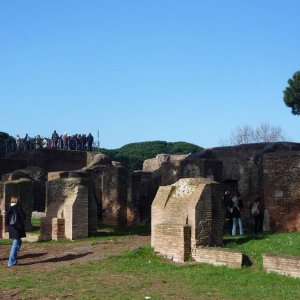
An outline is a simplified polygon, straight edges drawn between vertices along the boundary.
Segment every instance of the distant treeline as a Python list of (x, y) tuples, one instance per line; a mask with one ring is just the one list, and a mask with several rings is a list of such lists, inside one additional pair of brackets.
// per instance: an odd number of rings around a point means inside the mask
[(199, 146), (190, 143), (182, 142), (151, 141), (146, 141), (148, 142), (131, 143), (124, 146), (118, 149), (111, 150), (102, 148), (99, 149), (101, 152), (109, 156), (112, 160), (121, 162), (123, 166), (131, 170), (141, 170), (143, 165), (144, 160), (156, 157), (157, 154), (185, 154), (194, 153), (202, 150), (203, 148)]

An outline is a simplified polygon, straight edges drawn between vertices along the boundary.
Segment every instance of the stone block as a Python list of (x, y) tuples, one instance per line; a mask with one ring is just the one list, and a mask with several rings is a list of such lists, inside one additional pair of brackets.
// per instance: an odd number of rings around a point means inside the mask
[(213, 247), (199, 247), (194, 250), (192, 255), (193, 259), (197, 262), (211, 264), (217, 266), (227, 266), (231, 268), (241, 268), (242, 266), (243, 260), (243, 256), (241, 252), (237, 250), (223, 248)]
[(60, 218), (50, 218), (45, 217), (41, 218), (41, 226), (40, 224), (41, 233), (40, 240), (44, 241), (51, 240), (58, 240), (64, 238), (65, 238), (65, 220)]
[[(90, 205), (90, 212), (89, 209), (89, 186), (91, 185), (91, 181), (87, 179), (77, 178), (67, 178), (65, 179), (61, 178), (47, 182), (47, 194), (46, 217), (51, 219), (53, 218), (64, 219), (64, 233), (65, 237), (72, 240), (87, 237), (89, 232), (89, 227), (95, 227), (94, 223), (96, 219), (96, 214), (97, 212), (95, 206)], [(44, 233), (47, 237), (50, 234)], [(93, 197), (90, 201), (95, 200)]]
[(289, 276), (297, 278), (300, 278), (300, 256), (283, 255), (273, 254), (264, 254), (262, 255), (263, 259), (263, 267), (265, 271), (269, 273), (271, 272)]
[(48, 175), (48, 181), (49, 181), (61, 178), (68, 178), (69, 176), (69, 172), (49, 172)]
[(210, 179), (204, 178), (183, 178), (174, 184), (160, 187), (152, 204), (151, 211), (151, 216), (152, 220), (151, 225), (151, 244), (155, 251), (160, 253), (177, 261), (185, 261), (191, 256), (190, 250), (197, 246), (221, 246), (223, 243), (223, 233), (224, 211), (222, 204), (222, 189), (221, 185)]
[(191, 237), (191, 226), (187, 225), (183, 225), (157, 224), (155, 230), (156, 232), (154, 244), (154, 250), (160, 254), (176, 262), (183, 262), (187, 261), (190, 257), (191, 251), (191, 245), (190, 241)]

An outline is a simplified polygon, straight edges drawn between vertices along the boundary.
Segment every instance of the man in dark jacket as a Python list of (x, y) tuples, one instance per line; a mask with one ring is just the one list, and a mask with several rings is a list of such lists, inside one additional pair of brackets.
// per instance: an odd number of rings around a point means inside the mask
[(26, 218), (26, 216), (22, 208), (19, 204), (19, 200), (17, 196), (12, 196), (11, 201), (11, 205), (6, 214), (6, 224), (8, 227), (9, 234), (9, 238), (13, 240), (13, 241), (9, 257), (8, 264), (9, 267), (17, 265), (17, 256), (18, 252), (20, 249), (22, 244), (22, 240), (21, 238), (26, 236), (24, 222)]
[(54, 131), (51, 138), (52, 140), (53, 146), (56, 150), (57, 147), (59, 135), (58, 134), (55, 129)]
[(92, 146), (94, 139), (91, 133), (89, 133), (87, 137), (87, 139), (88, 151), (92, 151)]

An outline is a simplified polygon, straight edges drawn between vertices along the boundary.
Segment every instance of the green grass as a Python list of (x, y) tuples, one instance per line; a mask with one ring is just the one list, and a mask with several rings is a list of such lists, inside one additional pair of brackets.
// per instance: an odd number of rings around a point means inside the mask
[(31, 218), (32, 226), (32, 231), (29, 233), (34, 234), (40, 234), (40, 218), (38, 217), (33, 217)]
[[(224, 243), (226, 247), (241, 250), (252, 262), (252, 266), (245, 266), (241, 269), (230, 269), (226, 267), (216, 267), (204, 264), (189, 263), (185, 264), (176, 264), (154, 254), (150, 245), (116, 256), (111, 256), (106, 259), (80, 264), (74, 264), (68, 267), (61, 267), (53, 271), (38, 269), (28, 272), (25, 267), (8, 271), (4, 268), (0, 267), (1, 288), (6, 290), (13, 289), (20, 292), (19, 296), (23, 299), (35, 298), (42, 299), (60, 299), (64, 298), (77, 299), (143, 299), (147, 296), (153, 299), (290, 299), (300, 299), (299, 279), (292, 278), (275, 274), (268, 274), (263, 271), (261, 253), (280, 253), (296, 255), (300, 256), (300, 232), (290, 233), (263, 234), (257, 235), (246, 235), (242, 237), (224, 237)], [(128, 228), (102, 227), (115, 239), (123, 238), (125, 233), (129, 234)], [(149, 229), (146, 225), (145, 227), (130, 228), (130, 234), (141, 234)], [(100, 240), (108, 236), (96, 236), (91, 239)]]

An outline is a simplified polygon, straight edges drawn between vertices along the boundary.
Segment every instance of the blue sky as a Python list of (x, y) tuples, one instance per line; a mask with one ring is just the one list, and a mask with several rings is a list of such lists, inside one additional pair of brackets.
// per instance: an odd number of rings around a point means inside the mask
[(281, 127), (285, 135), (295, 142), (300, 140), (300, 118), (293, 115), (283, 102), (283, 91), (287, 85), (287, 81), (300, 67), (300, 31), (299, 22), (300, 0), (181, 0), (23, 0), (1, 0), (0, 5), (0, 130), (10, 134), (50, 136), (55, 128), (60, 133), (92, 133), (96, 138), (99, 130), (100, 147), (114, 149), (133, 142), (164, 140), (169, 142), (184, 141), (207, 147), (220, 146), (219, 139), (227, 139), (237, 126), (249, 125), (255, 127), (264, 122)]

